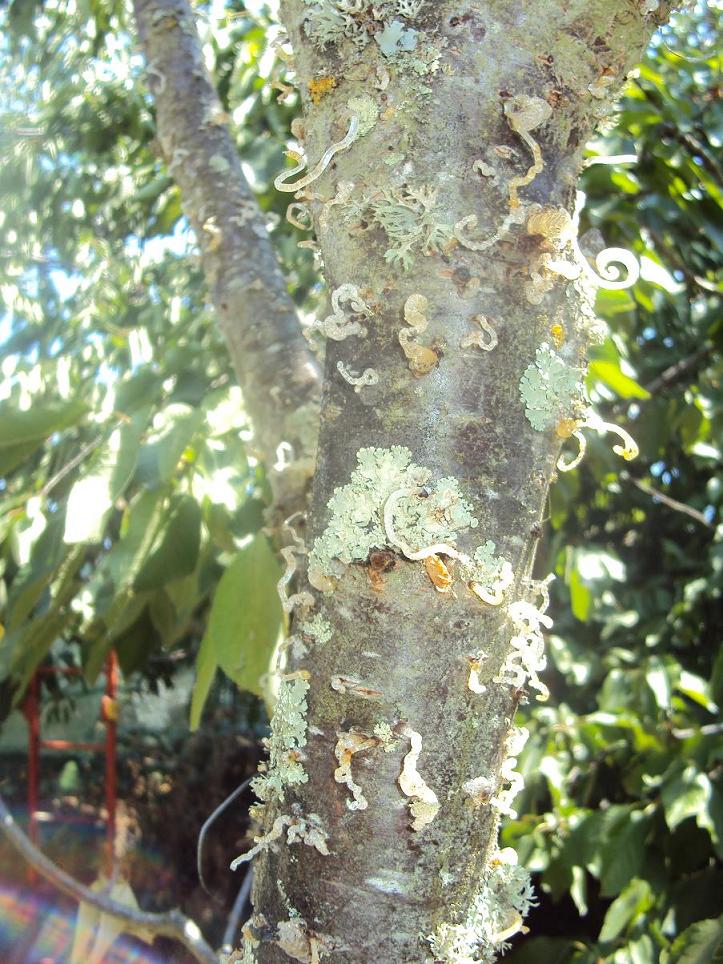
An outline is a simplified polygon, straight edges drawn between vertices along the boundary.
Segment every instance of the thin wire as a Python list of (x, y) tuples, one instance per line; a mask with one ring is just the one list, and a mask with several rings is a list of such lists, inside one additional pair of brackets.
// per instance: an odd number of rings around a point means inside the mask
[(236, 898), (224, 932), (221, 953), (230, 953), (233, 949), (235, 939), (239, 929), (239, 923), (249, 898), (253, 880), (253, 869), (250, 865), (244, 878)]
[(197, 874), (201, 885), (204, 890), (209, 896), (214, 897), (207, 885), (203, 874), (202, 865), (203, 850), (206, 835), (208, 831), (217, 818), (240, 796), (249, 785), (253, 777), (248, 777), (213, 811), (203, 824), (198, 836), (197, 845)]

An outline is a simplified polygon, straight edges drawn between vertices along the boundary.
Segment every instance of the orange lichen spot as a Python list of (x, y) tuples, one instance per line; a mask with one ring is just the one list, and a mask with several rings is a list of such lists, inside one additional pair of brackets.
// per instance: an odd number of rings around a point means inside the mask
[(565, 439), (570, 438), (579, 426), (579, 421), (574, 419), (567, 418), (559, 421), (556, 427), (556, 433), (559, 438)]
[(308, 85), (311, 98), (314, 104), (318, 105), (324, 97), (337, 87), (337, 81), (333, 76), (327, 75), (323, 75), (309, 81)]
[(558, 322), (551, 324), (549, 331), (554, 344), (557, 349), (559, 349), (564, 345), (566, 338), (565, 326)]
[(452, 584), (452, 578), (447, 567), (438, 555), (431, 555), (424, 559), (424, 565), (427, 573), (436, 590), (441, 593), (450, 593)]

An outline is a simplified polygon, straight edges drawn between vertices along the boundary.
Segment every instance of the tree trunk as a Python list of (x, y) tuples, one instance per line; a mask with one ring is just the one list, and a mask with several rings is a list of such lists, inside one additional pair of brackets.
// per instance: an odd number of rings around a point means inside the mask
[(277, 534), (285, 517), (306, 508), (308, 483), (314, 466), (320, 380), (317, 362), (303, 339), (296, 311), (265, 226), (265, 219), (242, 173), (240, 158), (228, 129), (229, 121), (206, 68), (189, 0), (135, 0), (135, 15), (156, 105), (157, 139), (169, 171), (181, 190), (184, 208), (201, 248), (205, 278), (244, 396), (245, 407), (254, 428), (254, 449), (265, 463), (274, 498), (274, 509), (269, 524)]
[[(330, 147), (337, 145), (324, 172), (312, 181), (303, 170), (280, 178), (281, 190), (296, 184), (312, 216), (335, 309), (319, 328), (328, 339), (319, 453), (307, 547), (315, 606), (299, 612), (272, 731), (270, 768), (257, 782), (264, 832), (255, 861), (254, 916), (246, 930), (245, 961), (334, 960), (359, 962), (492, 961), (507, 937), (519, 930), (528, 897), (524, 875), (496, 845), (499, 820), (517, 788), (513, 718), (527, 681), (543, 696), (541, 644), (545, 589), (532, 581), (533, 558), (562, 438), (590, 423), (580, 400), (585, 352), (595, 334), (589, 267), (576, 246), (572, 211), (583, 146), (651, 35), (658, 4), (632, 0), (388, 0), (284, 0), (281, 13), (292, 43), (304, 111), (304, 147), (312, 174)], [(353, 378), (366, 371), (366, 384), (351, 385), (339, 366)]]

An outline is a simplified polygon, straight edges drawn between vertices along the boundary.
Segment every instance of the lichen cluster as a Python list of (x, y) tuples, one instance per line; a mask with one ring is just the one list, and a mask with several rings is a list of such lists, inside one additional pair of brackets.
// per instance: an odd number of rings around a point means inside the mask
[(271, 732), (265, 743), (269, 752), (268, 769), (253, 780), (251, 786), (259, 800), (265, 803), (284, 801), (287, 788), (306, 783), (309, 778), (299, 757), (299, 752), (307, 743), (307, 729), (306, 714), (308, 707), (306, 698), (309, 688), (307, 680), (300, 676), (281, 681), (275, 710), (270, 724)]
[(309, 11), (305, 26), (306, 33), (315, 45), (322, 49), (332, 44), (340, 44), (347, 40), (360, 49), (374, 40), (385, 57), (393, 57), (399, 53), (415, 51), (418, 41), (418, 32), (408, 24), (419, 12), (425, 0), (350, 0), (303, 0)]
[(352, 205), (347, 213), (347, 219), (359, 220), (365, 212), (383, 229), (388, 239), (389, 245), (384, 255), (386, 261), (392, 264), (399, 264), (405, 271), (412, 267), (416, 252), (428, 255), (440, 252), (451, 243), (454, 237), (454, 225), (445, 222), (439, 209), (437, 189), (427, 185), (403, 185), (395, 188), (385, 188), (379, 195)]
[(582, 401), (582, 371), (568, 364), (545, 342), (537, 349), (535, 363), (528, 366), (522, 376), (519, 387), (522, 400), (525, 405), (525, 416), (536, 431), (544, 431), (555, 424), (566, 415), (570, 415), (575, 401)]
[(526, 915), (535, 902), (529, 875), (525, 869), (517, 864), (516, 854), (508, 848), (494, 856), (480, 892), (473, 901), (464, 921), (458, 924), (443, 923), (427, 939), (434, 955), (434, 959), (452, 964), (494, 964), (499, 954), (508, 948), (507, 938), (518, 932)]
[(415, 494), (397, 499), (394, 519), (395, 531), (406, 543), (419, 548), (435, 543), (453, 541), (461, 530), (476, 527), (479, 522), (472, 516), (471, 505), (462, 497), (457, 479), (444, 478), (430, 485), (431, 471), (412, 462), (411, 452), (405, 447), (395, 446), (389, 449), (363, 448), (357, 454), (358, 466), (352, 474), (349, 483), (336, 489), (328, 504), (330, 518), (324, 533), (316, 539), (309, 556), (309, 578), (313, 585), (318, 586), (318, 577), (340, 576), (345, 565), (366, 560), (371, 550), (389, 547), (383, 519), (383, 511), (389, 497), (400, 489), (416, 490), (425, 485), (424, 495)]
[(318, 613), (301, 625), (301, 629), (304, 634), (310, 637), (319, 645), (324, 645), (332, 639), (333, 632), (330, 624), (322, 613)]

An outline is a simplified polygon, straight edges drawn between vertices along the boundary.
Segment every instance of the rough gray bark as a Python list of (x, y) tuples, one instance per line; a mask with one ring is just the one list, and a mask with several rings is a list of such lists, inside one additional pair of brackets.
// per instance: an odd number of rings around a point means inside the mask
[[(313, 469), (313, 445), (321, 382), (317, 364), (302, 336), (294, 305), (281, 272), (261, 212), (241, 170), (240, 159), (228, 129), (228, 120), (204, 63), (192, 9), (186, 0), (136, 0), (135, 11), (139, 34), (148, 64), (147, 70), (156, 106), (158, 140), (169, 170), (181, 190), (184, 208), (198, 237), (207, 284), (244, 394), (245, 406), (255, 431), (254, 446), (266, 466), (273, 493), (277, 521), (304, 507), (306, 492)], [(291, 445), (294, 456), (279, 459), (277, 453), (282, 442)]]
[[(330, 291), (352, 284), (366, 308), (342, 300), (336, 321), (358, 322), (366, 333), (328, 342), (311, 534), (322, 537), (331, 518), (328, 502), (335, 488), (347, 484), (364, 447), (407, 446), (415, 463), (432, 471), (429, 485), (453, 476), (480, 525), (460, 532), (453, 549), (466, 554), (490, 538), (515, 572), (503, 605), (488, 605), (467, 588), (453, 553), (437, 553), (454, 578), (453, 592), (438, 592), (423, 565), (386, 539), (373, 556), (311, 578), (318, 589), (313, 615), (332, 629), (328, 643), (300, 617), (300, 645), (293, 650), (277, 728), (295, 729), (299, 740), (272, 737), (272, 769), (286, 785), (276, 796), (268, 791), (262, 814), (269, 839), (255, 860), (254, 917), (246, 931), (245, 960), (390, 962), (492, 960), (501, 942), (519, 926), (512, 906), (507, 916), (490, 902), (504, 898), (479, 888), (494, 875), (499, 809), (490, 802), (504, 784), (505, 742), (522, 692), (503, 670), (514, 633), (509, 604), (540, 599), (530, 580), (548, 486), (575, 413), (561, 403), (542, 430), (533, 429), (520, 396), (520, 379), (543, 342), (553, 344), (569, 371), (581, 365), (595, 329), (589, 285), (549, 268), (565, 246), (544, 218), (571, 214), (583, 146), (655, 28), (651, 4), (636, 0), (485, 0), (368, 3), (364, 0), (282, 0), (282, 17), (292, 41), (304, 111), (305, 147), (311, 170), (332, 144), (342, 143), (325, 172), (300, 195), (314, 218)], [(409, 803), (398, 781), (415, 732), (423, 739), (418, 771), (440, 804), (435, 817), (413, 830)], [(421, 228), (404, 267), (395, 259), (404, 248), (389, 207), (407, 207)], [(360, 749), (351, 759), (351, 773), (369, 805), (350, 810), (351, 788), (334, 778), (347, 739)], [(465, 340), (479, 326), (477, 316), (487, 318), (499, 342), (486, 352)], [(356, 391), (338, 372), (339, 361), (355, 374), (372, 367), (379, 380)], [(405, 306), (412, 295), (424, 296), (427, 327), (405, 323)], [(485, 932), (485, 908), (507, 924)], [(470, 667), (478, 667), (483, 693), (469, 689)], [(467, 245), (498, 233), (500, 240), (476, 252)], [(521, 115), (529, 107), (543, 118), (530, 126)], [(305, 695), (308, 732), (297, 732)], [(285, 832), (294, 821), (307, 847)], [(538, 147), (542, 161), (528, 174)], [(478, 779), (476, 795), (462, 788)], [(427, 349), (414, 355), (413, 341)]]

